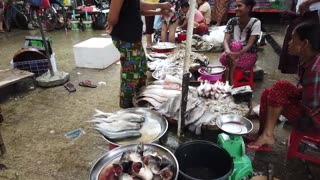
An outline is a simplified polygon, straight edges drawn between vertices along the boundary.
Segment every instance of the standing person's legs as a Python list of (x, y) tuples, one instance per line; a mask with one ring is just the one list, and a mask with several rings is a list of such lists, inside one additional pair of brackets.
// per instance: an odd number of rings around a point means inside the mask
[(175, 43), (175, 37), (176, 29), (178, 25), (178, 21), (175, 22), (169, 25), (169, 42), (174, 43)]
[(147, 16), (145, 17), (146, 27), (146, 34), (145, 32), (146, 36), (147, 43), (146, 47), (148, 48), (151, 48), (152, 40), (152, 35), (154, 32), (153, 26), (154, 22), (154, 16)]
[(120, 107), (125, 108), (129, 108), (133, 106), (132, 99), (137, 90), (144, 86), (146, 79), (147, 63), (143, 47), (141, 42), (139, 43), (130, 43), (122, 41), (116, 40), (113, 42), (120, 52), (121, 56), (120, 58), (121, 66), (121, 70), (120, 99)]
[(161, 41), (163, 42), (167, 42), (167, 35), (168, 27), (167, 23), (163, 21), (162, 25), (161, 36)]
[(0, 32), (4, 32), (3, 29), (3, 25), (4, 15), (4, 11), (1, 7), (0, 9)]

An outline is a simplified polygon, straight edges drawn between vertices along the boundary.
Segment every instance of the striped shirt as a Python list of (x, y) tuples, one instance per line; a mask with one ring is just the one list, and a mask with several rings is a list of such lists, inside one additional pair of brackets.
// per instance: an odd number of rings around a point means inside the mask
[(302, 104), (306, 110), (308, 114), (312, 116), (319, 124), (320, 122), (320, 52), (312, 61), (304, 63), (305, 64), (300, 65), (300, 77), (302, 88)]

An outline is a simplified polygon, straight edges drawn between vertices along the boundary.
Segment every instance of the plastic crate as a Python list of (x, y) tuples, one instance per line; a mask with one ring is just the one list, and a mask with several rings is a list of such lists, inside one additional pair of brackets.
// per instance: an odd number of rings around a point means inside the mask
[(23, 61), (21, 62), (13, 62), (13, 67), (18, 69), (27, 71), (31, 72), (35, 74), (35, 76), (39, 76), (47, 72), (49, 67), (49, 63), (48, 59), (42, 59), (40, 60)]

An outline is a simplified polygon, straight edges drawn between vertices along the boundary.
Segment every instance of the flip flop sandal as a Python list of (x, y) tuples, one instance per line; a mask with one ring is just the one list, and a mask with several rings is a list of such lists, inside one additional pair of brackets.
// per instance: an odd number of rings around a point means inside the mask
[(251, 144), (250, 142), (247, 146), (246, 144), (246, 149), (252, 151), (256, 151), (256, 152), (260, 151), (264, 151), (269, 152), (273, 151), (273, 147), (267, 146), (269, 145), (260, 145), (253, 142)]
[(65, 83), (64, 86), (69, 92), (75, 92), (76, 90), (75, 86), (71, 83), (67, 82), (69, 83)]
[(98, 86), (91, 81), (89, 80), (85, 80), (80, 82), (79, 81), (79, 86), (88, 87), (92, 88), (96, 88)]

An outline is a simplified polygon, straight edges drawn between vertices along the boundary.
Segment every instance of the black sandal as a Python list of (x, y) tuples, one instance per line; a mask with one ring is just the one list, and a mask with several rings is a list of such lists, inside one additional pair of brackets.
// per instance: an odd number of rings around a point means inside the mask
[(69, 92), (75, 92), (76, 90), (75, 86), (71, 83), (67, 82), (69, 83), (65, 83), (64, 86)]

